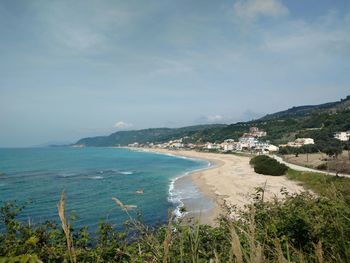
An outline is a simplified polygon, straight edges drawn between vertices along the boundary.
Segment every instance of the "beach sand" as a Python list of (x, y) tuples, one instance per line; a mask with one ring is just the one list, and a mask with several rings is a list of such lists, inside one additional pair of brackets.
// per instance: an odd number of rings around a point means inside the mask
[[(224, 213), (223, 204), (230, 206), (236, 206), (242, 208), (247, 204), (252, 202), (257, 187), (265, 188), (264, 200), (271, 200), (275, 197), (282, 198), (281, 189), (283, 188), (290, 193), (299, 193), (306, 190), (296, 182), (288, 179), (284, 176), (268, 176), (255, 173), (253, 168), (249, 164), (250, 158), (231, 154), (220, 154), (191, 151), (177, 150), (169, 150), (157, 149), (152, 151), (206, 160), (215, 164), (207, 169), (192, 173), (191, 176), (193, 181), (199, 188), (204, 195), (213, 199), (215, 205), (208, 211), (195, 215), (196, 219), (205, 224), (213, 225), (217, 222), (215, 220), (219, 215)], [(185, 201), (185, 208), (189, 208)]]

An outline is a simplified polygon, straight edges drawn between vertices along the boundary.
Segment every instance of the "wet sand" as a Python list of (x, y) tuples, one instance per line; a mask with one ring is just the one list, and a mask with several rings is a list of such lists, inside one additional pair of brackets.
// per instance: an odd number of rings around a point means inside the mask
[[(283, 188), (290, 193), (299, 193), (306, 190), (296, 182), (288, 179), (284, 176), (268, 176), (255, 173), (253, 168), (249, 164), (250, 158), (231, 154), (221, 154), (179, 150), (174, 150), (152, 149), (151, 151), (188, 157), (207, 160), (214, 165), (206, 169), (190, 174), (191, 178), (205, 196), (214, 200), (214, 204), (211, 209), (199, 213), (191, 214), (203, 224), (215, 225), (215, 220), (220, 214), (224, 214), (226, 211), (223, 207), (224, 203), (229, 207), (235, 206), (243, 209), (245, 205), (252, 202), (257, 187), (265, 188), (264, 199), (268, 201), (276, 197), (282, 199), (281, 189)], [(189, 211), (195, 209), (198, 211), (201, 208), (185, 200), (184, 202), (185, 206)], [(179, 180), (185, 180), (180, 178)]]

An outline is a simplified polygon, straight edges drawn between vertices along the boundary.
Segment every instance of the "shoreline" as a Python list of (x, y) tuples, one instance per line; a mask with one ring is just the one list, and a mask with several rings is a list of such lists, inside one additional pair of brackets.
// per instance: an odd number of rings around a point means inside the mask
[[(299, 193), (306, 190), (297, 182), (292, 181), (283, 176), (268, 176), (255, 173), (249, 162), (250, 158), (248, 157), (229, 154), (222, 154), (181, 150), (151, 149), (146, 149), (146, 151), (163, 154), (168, 154), (183, 157), (208, 161), (212, 165), (208, 168), (204, 168), (198, 171), (193, 171), (188, 174), (192, 181), (198, 188), (204, 197), (208, 198), (213, 201), (213, 207), (209, 210), (191, 215), (191, 210), (189, 215), (185, 215), (184, 219), (190, 221), (194, 219), (203, 224), (213, 225), (217, 224), (216, 220), (220, 215), (229, 216), (224, 206), (235, 207), (243, 209), (245, 205), (251, 203), (256, 192), (257, 187), (265, 188), (264, 200), (271, 200), (274, 198), (282, 199), (281, 188), (285, 189), (288, 193)], [(187, 177), (185, 174), (182, 178)], [(180, 178), (177, 181), (182, 179)]]
[[(185, 180), (189, 178), (194, 186), (196, 187), (202, 196), (202, 198), (206, 198), (210, 200), (213, 206), (205, 211), (200, 210), (202, 207), (197, 205), (189, 204), (188, 200), (178, 200), (179, 204), (174, 211), (176, 215), (183, 219), (183, 221), (191, 222), (198, 219), (201, 224), (215, 225), (215, 220), (223, 213), (222, 205), (224, 204), (224, 200), (218, 195), (214, 193), (210, 186), (206, 184), (204, 180), (201, 178), (202, 172), (218, 168), (225, 163), (217, 159), (208, 158), (205, 156), (195, 156), (190, 153), (196, 151), (184, 150), (180, 151), (176, 150), (162, 149), (136, 148), (128, 147), (117, 147), (120, 148), (125, 148), (134, 151), (146, 152), (171, 156), (177, 158), (184, 158), (199, 161), (207, 161), (208, 166), (187, 172), (177, 177), (173, 178), (169, 186), (169, 194), (174, 189)], [(186, 209), (192, 206), (193, 207), (181, 215), (179, 210), (183, 207)], [(193, 210), (198, 210), (201, 212), (191, 211)]]

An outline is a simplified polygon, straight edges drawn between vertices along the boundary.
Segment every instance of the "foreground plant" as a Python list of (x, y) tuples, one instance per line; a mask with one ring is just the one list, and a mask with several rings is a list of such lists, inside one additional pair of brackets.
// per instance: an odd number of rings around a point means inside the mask
[(130, 210), (136, 208), (126, 205), (117, 198), (113, 199), (116, 203), (129, 217), (122, 230), (117, 230), (105, 222), (101, 222), (97, 232), (91, 237), (86, 227), (75, 231), (66, 219), (64, 194), (62, 194), (58, 207), (61, 227), (53, 223), (48, 223), (33, 225), (27, 225), (15, 218), (21, 206), (11, 203), (7, 203), (1, 209), (0, 224), (0, 262), (69, 262), (191, 262), (228, 262), (247, 263), (270, 262), (350, 262), (350, 208), (338, 194), (334, 194), (332, 198), (318, 197), (305, 193), (298, 195), (290, 195), (285, 192), (285, 198), (284, 203), (276, 199), (272, 202), (264, 202), (261, 196), (256, 198), (256, 202), (249, 206), (243, 211), (236, 211), (239, 216), (236, 220), (225, 217), (218, 218), (218, 226), (214, 227), (197, 224), (186, 224), (176, 221), (170, 214), (168, 224), (160, 227), (148, 227), (131, 215)]

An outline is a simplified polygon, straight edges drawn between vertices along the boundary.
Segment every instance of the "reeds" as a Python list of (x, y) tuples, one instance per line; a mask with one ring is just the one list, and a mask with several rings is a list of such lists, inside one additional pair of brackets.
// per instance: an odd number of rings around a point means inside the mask
[[(285, 235), (269, 234), (265, 230), (259, 215), (264, 208), (264, 216), (268, 210), (262, 206), (253, 207), (244, 214), (240, 220), (222, 217), (218, 226), (214, 227), (205, 226), (198, 223), (186, 224), (174, 220), (174, 215), (170, 213), (167, 225), (152, 229), (144, 225), (138, 220), (133, 218), (130, 212), (135, 206), (126, 205), (116, 197), (112, 199), (129, 217), (126, 231), (114, 230), (111, 225), (108, 232), (104, 231), (100, 234), (102, 238), (90, 239), (91, 245), (83, 246), (78, 242), (73, 243), (73, 233), (65, 214), (65, 196), (63, 192), (58, 205), (58, 213), (62, 224), (65, 240), (62, 240), (61, 235), (51, 243), (45, 243), (44, 254), (38, 254), (39, 257), (35, 258), (36, 253), (40, 253), (41, 250), (30, 250), (33, 254), (28, 262), (32, 262), (40, 257), (45, 261), (54, 262), (138, 262), (150, 262), (169, 263), (173, 262), (190, 263), (208, 262), (217, 263), (223, 262), (236, 263), (262, 263), (266, 262), (289, 263), (302, 263), (347, 262), (345, 257), (327, 248), (327, 241), (318, 240), (315, 244), (309, 243), (307, 250), (301, 247), (296, 248), (295, 243)], [(30, 235), (25, 237), (24, 241), (18, 242), (22, 249), (28, 239), (35, 232), (27, 231)], [(53, 253), (56, 249), (56, 254), (50, 259), (45, 258), (47, 250)], [(344, 242), (344, 250), (347, 241), (346, 236), (339, 236)], [(28, 252), (24, 250), (16, 250), (23, 254)], [(0, 256), (0, 262), (10, 262), (4, 260)], [(33, 249), (35, 245), (31, 244), (28, 248)], [(17, 243), (11, 241), (10, 245)], [(281, 213), (280, 217), (286, 218)], [(97, 242), (96, 247), (92, 242)], [(12, 252), (11, 257), (16, 254)], [(46, 250), (46, 246), (51, 249)], [(133, 235), (128, 236), (129, 232)], [(25, 226), (29, 228), (34, 226)]]
[(163, 263), (171, 262), (169, 260), (169, 253), (171, 245), (172, 240), (173, 224), (173, 216), (171, 212), (169, 212), (169, 219), (168, 224), (166, 230), (165, 237), (163, 243)]
[(62, 227), (63, 230), (66, 238), (67, 248), (67, 250), (71, 263), (75, 263), (77, 262), (76, 255), (73, 243), (73, 237), (70, 231), (70, 226), (65, 216), (65, 195), (63, 191), (61, 194), (61, 198), (57, 206), (58, 208), (58, 213), (61, 221)]

